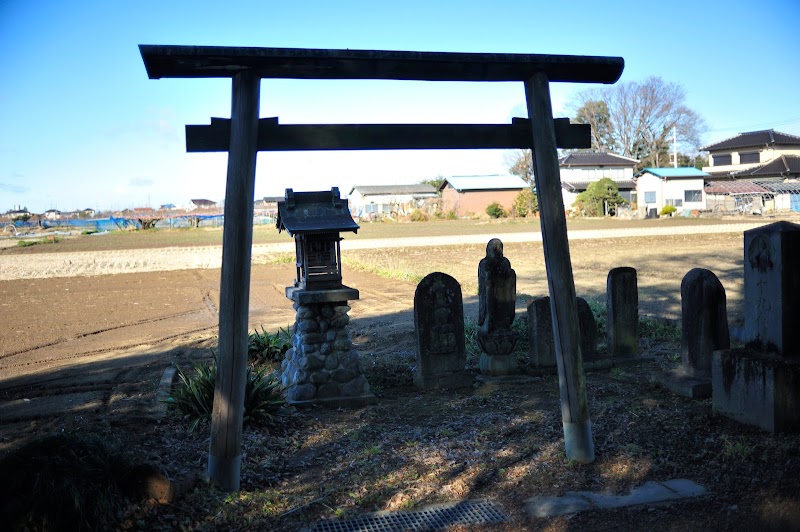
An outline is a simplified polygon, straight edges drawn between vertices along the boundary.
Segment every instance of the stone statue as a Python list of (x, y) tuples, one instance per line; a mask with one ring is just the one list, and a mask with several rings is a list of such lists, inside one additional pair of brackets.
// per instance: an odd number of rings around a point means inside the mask
[(501, 240), (492, 238), (487, 245), (486, 257), (479, 262), (478, 273), (479, 311), (478, 325), (479, 329), (477, 340), (484, 353), (481, 357), (480, 366), (483, 373), (491, 375), (506, 375), (516, 371), (516, 360), (510, 355), (519, 337), (511, 328), (515, 315), (516, 287), (516, 275), (508, 259), (503, 256), (503, 245)]

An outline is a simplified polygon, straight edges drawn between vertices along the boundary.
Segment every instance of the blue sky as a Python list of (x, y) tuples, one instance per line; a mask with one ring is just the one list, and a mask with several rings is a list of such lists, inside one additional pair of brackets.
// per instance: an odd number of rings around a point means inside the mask
[[(190, 198), (223, 199), (226, 169), (226, 154), (186, 154), (184, 125), (208, 123), (211, 116), (230, 116), (230, 80), (148, 80), (137, 45), (162, 44), (568, 54), (622, 56), (627, 64), (621, 80), (640, 81), (652, 75), (684, 85), (688, 105), (704, 117), (710, 129), (704, 140), (709, 143), (745, 131), (771, 128), (800, 136), (800, 41), (796, 34), (800, 0), (774, 0), (638, 2), (548, 1), (393, 1), (215, 2), (173, 0), (125, 2), (0, 0), (0, 212), (21, 204), (35, 212), (89, 208), (105, 209), (187, 203)], [(281, 123), (506, 123), (525, 99), (521, 83), (430, 83), (424, 82), (263, 80), (261, 90), (261, 117), (279, 116)], [(320, 152), (259, 154), (255, 196), (282, 195), (286, 187), (310, 191), (338, 186), (346, 193), (352, 185), (410, 183), (442, 175), (505, 173), (507, 154), (497, 150), (472, 151)], [(589, 85), (552, 84), (554, 114), (562, 117), (572, 94)]]

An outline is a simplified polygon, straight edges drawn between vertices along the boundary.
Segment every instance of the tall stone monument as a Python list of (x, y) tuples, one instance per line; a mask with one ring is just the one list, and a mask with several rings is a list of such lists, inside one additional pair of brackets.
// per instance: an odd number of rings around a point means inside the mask
[(509, 260), (503, 256), (503, 242), (495, 238), (488, 241), (485, 258), (480, 261), (478, 271), (479, 315), (478, 323), (479, 327), (477, 340), (483, 352), (480, 358), (479, 366), (483, 374), (493, 376), (508, 375), (517, 372), (517, 362), (512, 353), (518, 340), (518, 335), (511, 328), (515, 315), (516, 291), (516, 273), (511, 267)]
[(462, 295), (459, 282), (449, 275), (439, 272), (435, 272), (426, 276), (416, 288), (414, 299), (414, 317), (417, 351), (417, 365), (414, 381), (417, 386), (424, 389), (437, 388), (456, 388), (470, 386), (473, 378), (466, 370), (465, 340)]
[(714, 411), (748, 424), (754, 425), (771, 432), (800, 432), (800, 310), (800, 225), (787, 222), (776, 222), (744, 233), (745, 349), (715, 351), (712, 366), (713, 405)]

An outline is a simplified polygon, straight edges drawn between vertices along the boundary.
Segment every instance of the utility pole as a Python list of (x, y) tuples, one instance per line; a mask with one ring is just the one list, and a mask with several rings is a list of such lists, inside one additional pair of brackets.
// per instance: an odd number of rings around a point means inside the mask
[(677, 127), (673, 126), (673, 167), (676, 168), (678, 167), (677, 154), (677, 143), (676, 128)]

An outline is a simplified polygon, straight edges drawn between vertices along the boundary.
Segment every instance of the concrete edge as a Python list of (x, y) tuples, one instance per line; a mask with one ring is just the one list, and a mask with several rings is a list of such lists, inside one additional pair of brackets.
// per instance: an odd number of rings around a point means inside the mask
[(710, 493), (702, 486), (687, 479), (674, 479), (660, 482), (649, 481), (640, 486), (632, 488), (627, 495), (610, 495), (585, 491), (575, 492), (568, 492), (561, 496), (538, 496), (527, 499), (525, 503), (525, 510), (530, 517), (546, 518), (578, 513), (582, 511), (621, 508), (648, 504), (653, 505), (677, 502), (686, 499), (706, 496)]
[(151, 411), (152, 415), (157, 418), (161, 418), (165, 416), (168, 408), (168, 404), (164, 402), (170, 396), (171, 390), (177, 371), (177, 366), (170, 366), (165, 369), (159, 382), (157, 391), (155, 395), (154, 403)]

